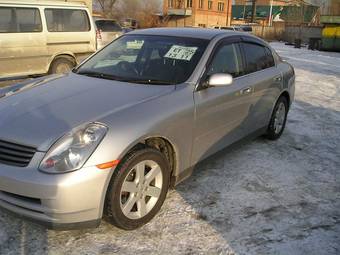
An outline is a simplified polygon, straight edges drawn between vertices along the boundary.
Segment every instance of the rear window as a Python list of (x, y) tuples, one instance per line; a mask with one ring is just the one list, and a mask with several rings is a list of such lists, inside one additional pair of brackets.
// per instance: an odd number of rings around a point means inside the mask
[(4, 7), (0, 7), (0, 33), (26, 33), (41, 32), (42, 28), (41, 19), (39, 10), (35, 8), (20, 8)]
[(104, 32), (117, 32), (122, 31), (122, 29), (120, 25), (115, 21), (111, 20), (98, 20), (94, 23), (96, 23), (97, 28)]
[(90, 30), (90, 24), (88, 16), (86, 10), (63, 9), (45, 9), (45, 14), (47, 23), (47, 27), (49, 32), (84, 32)]

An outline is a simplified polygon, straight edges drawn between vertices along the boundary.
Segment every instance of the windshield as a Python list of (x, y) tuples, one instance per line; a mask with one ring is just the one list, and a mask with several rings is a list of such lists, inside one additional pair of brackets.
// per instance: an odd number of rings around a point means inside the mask
[(121, 27), (116, 21), (112, 20), (97, 20), (95, 23), (98, 29), (99, 29), (103, 32), (121, 31), (122, 31), (122, 29)]
[(95, 55), (83, 64), (76, 72), (81, 74), (106, 79), (111, 79), (135, 83), (148, 84), (167, 85), (183, 83), (190, 77), (202, 55), (209, 41), (198, 39), (173, 37), (165, 36), (129, 35), (126, 35), (116, 40)]

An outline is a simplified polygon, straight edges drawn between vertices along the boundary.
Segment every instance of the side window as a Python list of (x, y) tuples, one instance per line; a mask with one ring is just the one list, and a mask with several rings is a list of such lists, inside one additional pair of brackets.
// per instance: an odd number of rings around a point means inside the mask
[(0, 33), (12, 33), (16, 32), (15, 17), (15, 10), (14, 8), (4, 7), (0, 7)]
[(49, 32), (84, 32), (90, 30), (90, 24), (88, 16), (86, 10), (60, 9), (46, 9), (45, 14), (47, 23), (47, 27)]
[[(258, 71), (274, 66), (274, 61), (271, 53), (270, 52), (270, 50), (263, 46), (257, 44), (249, 43), (242, 43), (246, 59), (247, 64), (247, 68), (246, 69), (247, 73), (250, 73)], [(269, 52), (270, 54), (268, 54), (268, 50)]]
[(20, 8), (0, 7), (0, 33), (13, 33), (42, 32), (42, 26), (40, 14), (39, 10), (35, 8)]
[(230, 74), (234, 77), (237, 77), (243, 75), (242, 60), (239, 47), (238, 44), (229, 44), (221, 47), (216, 53), (211, 63), (207, 74), (210, 75), (217, 73), (226, 73)]
[(38, 9), (26, 8), (16, 8), (16, 19), (19, 32), (40, 32), (42, 31), (42, 27), (40, 13)]
[(267, 61), (266, 62), (267, 68), (275, 66), (275, 62), (273, 56), (273, 55), (270, 49), (266, 47), (265, 49), (267, 57)]

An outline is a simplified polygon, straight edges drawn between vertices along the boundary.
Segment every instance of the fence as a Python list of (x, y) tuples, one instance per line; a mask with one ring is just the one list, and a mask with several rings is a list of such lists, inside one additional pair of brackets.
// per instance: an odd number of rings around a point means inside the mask
[(301, 39), (303, 43), (308, 43), (309, 39), (313, 37), (317, 37), (321, 38), (322, 32), (322, 26), (309, 26), (287, 25), (283, 22), (274, 23), (274, 26), (271, 27), (267, 26), (253, 26), (253, 33), (257, 36), (269, 41), (274, 40), (281, 40), (293, 43), (295, 39)]

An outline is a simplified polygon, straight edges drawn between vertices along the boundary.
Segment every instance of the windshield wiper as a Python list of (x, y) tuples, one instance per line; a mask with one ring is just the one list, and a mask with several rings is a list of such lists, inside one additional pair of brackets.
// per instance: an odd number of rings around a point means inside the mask
[(99, 78), (104, 79), (115, 80), (123, 82), (135, 83), (140, 84), (160, 85), (173, 85), (175, 84), (167, 81), (148, 79), (136, 79), (130, 78), (132, 79), (120, 77), (103, 73), (91, 71), (78, 71), (77, 74), (84, 75), (91, 77)]
[(96, 72), (92, 71), (80, 71), (75, 73), (86, 76), (98, 78), (112, 80), (123, 81), (125, 80), (117, 76), (107, 74), (103, 73)]
[(133, 80), (134, 79), (129, 80), (128, 79), (124, 80), (124, 81), (132, 83), (144, 84), (157, 85), (173, 85), (175, 84), (167, 81), (158, 80), (146, 79), (142, 80), (144, 79), (137, 80), (139, 79)]

